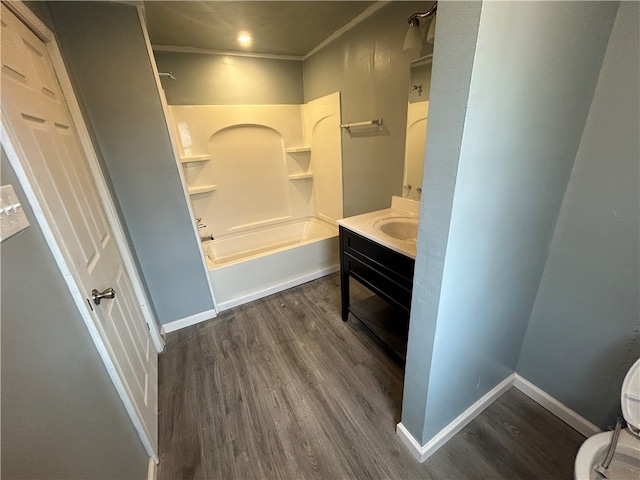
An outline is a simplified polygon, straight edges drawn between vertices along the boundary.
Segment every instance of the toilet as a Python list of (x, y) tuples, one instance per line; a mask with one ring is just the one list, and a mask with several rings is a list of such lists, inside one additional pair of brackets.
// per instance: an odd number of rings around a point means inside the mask
[[(621, 405), (623, 415), (627, 423), (627, 427), (621, 430), (613, 458), (609, 467), (606, 472), (606, 479), (640, 479), (640, 358), (630, 368), (624, 380), (621, 392)], [(589, 438), (583, 443), (576, 456), (574, 474), (575, 480), (598, 480), (604, 478), (593, 469), (602, 463), (607, 453), (613, 432), (609, 431), (597, 434)]]

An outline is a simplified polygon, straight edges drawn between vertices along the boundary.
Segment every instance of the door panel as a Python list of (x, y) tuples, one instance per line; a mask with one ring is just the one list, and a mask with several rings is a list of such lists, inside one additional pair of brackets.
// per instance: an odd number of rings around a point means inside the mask
[(16, 149), (22, 151), (22, 164), (36, 191), (52, 231), (79, 288), (90, 300), (92, 288), (101, 291), (111, 286), (116, 292), (115, 299), (103, 299), (99, 305), (90, 304), (93, 322), (123, 386), (126, 399), (132, 404), (146, 437), (157, 456), (157, 358), (142, 311), (110, 227), (87, 161), (45, 46), (17, 17), (2, 4), (0, 24), (2, 74), (2, 113), (6, 128), (18, 142)]

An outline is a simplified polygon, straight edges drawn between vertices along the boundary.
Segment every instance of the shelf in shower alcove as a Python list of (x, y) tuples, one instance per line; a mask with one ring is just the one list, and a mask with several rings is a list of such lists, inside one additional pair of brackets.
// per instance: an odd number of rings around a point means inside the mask
[(310, 153), (311, 151), (311, 147), (309, 146), (301, 146), (299, 147), (295, 147), (285, 148), (285, 152), (288, 153)]
[(313, 177), (313, 173), (300, 173), (296, 174), (292, 174), (288, 175), (289, 180), (297, 180), (312, 179)]
[(212, 192), (218, 189), (216, 185), (204, 185), (206, 186), (193, 187), (189, 187), (188, 190), (189, 195), (194, 195)]
[(195, 156), (181, 157), (180, 158), (180, 162), (183, 164), (196, 163), (209, 161), (211, 159), (209, 155), (193, 155)]

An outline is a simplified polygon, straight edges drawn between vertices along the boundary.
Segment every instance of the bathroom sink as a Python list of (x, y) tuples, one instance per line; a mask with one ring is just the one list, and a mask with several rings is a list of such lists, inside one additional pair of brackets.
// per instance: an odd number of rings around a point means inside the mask
[(418, 218), (414, 217), (389, 217), (376, 221), (374, 224), (374, 228), (387, 236), (403, 241), (411, 241), (415, 242), (417, 238), (418, 224)]

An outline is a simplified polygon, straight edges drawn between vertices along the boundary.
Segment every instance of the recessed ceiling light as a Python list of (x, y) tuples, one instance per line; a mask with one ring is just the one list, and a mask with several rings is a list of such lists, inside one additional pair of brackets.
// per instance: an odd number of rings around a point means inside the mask
[(245, 32), (241, 32), (238, 36), (237, 40), (240, 45), (243, 46), (250, 46), (252, 42), (252, 38), (249, 34)]

